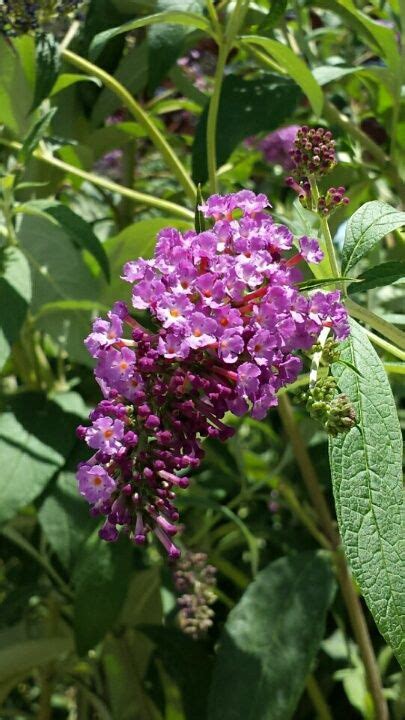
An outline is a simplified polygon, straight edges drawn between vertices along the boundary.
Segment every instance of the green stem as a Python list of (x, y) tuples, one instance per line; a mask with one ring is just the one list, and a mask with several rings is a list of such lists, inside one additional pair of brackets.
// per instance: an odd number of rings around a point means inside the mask
[(405, 352), (404, 352), (389, 342), (378, 336), (373, 333), (366, 328), (363, 329), (373, 344), (374, 344), (400, 360), (405, 361)]
[(237, 0), (227, 25), (225, 29), (225, 33), (219, 32), (218, 35), (219, 40), (218, 43), (219, 50), (217, 64), (214, 79), (214, 87), (208, 110), (206, 139), (207, 143), (207, 162), (210, 191), (213, 194), (218, 191), (217, 172), (217, 124), (221, 93), (227, 58), (232, 47), (236, 36), (242, 23), (248, 7), (248, 0)]
[(313, 675), (310, 675), (307, 679), (306, 686), (308, 694), (317, 713), (318, 720), (333, 720), (331, 713), (327, 703), (323, 695), (320, 687), (317, 681)]
[[(140, 203), (148, 207), (154, 207), (158, 209), (184, 219), (194, 221), (194, 212), (174, 203), (143, 193), (139, 192), (76, 167), (65, 162), (42, 150), (36, 149), (32, 155), (37, 159), (61, 170), (81, 178), (97, 186), (130, 199), (137, 203)], [(21, 143), (0, 138), (0, 144), (18, 151), (22, 147)]]
[(331, 544), (322, 532), (318, 528), (311, 516), (297, 497), (294, 491), (290, 486), (283, 482), (276, 485), (276, 489), (286, 502), (292, 512), (300, 521), (320, 546), (327, 550), (331, 550)]
[(298, 426), (295, 421), (293, 411), (287, 395), (279, 397), (279, 412), (287, 435), (291, 443), (296, 461), (322, 528), (326, 536), (330, 539), (334, 553), (334, 557), (338, 580), (351, 623), (354, 635), (362, 656), (370, 692), (374, 702), (376, 720), (389, 720), (388, 708), (384, 697), (380, 673), (361, 604), (349, 573), (345, 558), (341, 549), (341, 543), (339, 535), (319, 483), (316, 471), (308, 452)]
[[(328, 222), (326, 217), (319, 215), (320, 219), (320, 224), (324, 240), (325, 240), (325, 247), (327, 258), (329, 262), (331, 272), (333, 277), (338, 277), (341, 275), (339, 267), (337, 262), (335, 250), (329, 227)], [(314, 177), (310, 175), (309, 179), (314, 206), (313, 209), (316, 213), (318, 202), (320, 196), (316, 181)]]
[(217, 174), (217, 150), (216, 143), (218, 114), (219, 108), (221, 91), (225, 66), (229, 50), (228, 44), (224, 43), (219, 49), (218, 59), (216, 68), (213, 93), (209, 105), (207, 121), (207, 162), (210, 192), (212, 194), (216, 193), (218, 189)]
[(347, 298), (346, 301), (346, 307), (350, 314), (357, 319), (362, 321), (371, 327), (400, 348), (400, 350), (405, 351), (405, 333), (395, 327), (364, 307)]
[(87, 60), (67, 49), (61, 51), (61, 57), (67, 62), (82, 70), (84, 73), (89, 74), (97, 78), (117, 96), (141, 125), (145, 128), (151, 141), (159, 151), (169, 167), (182, 186), (187, 196), (194, 202), (195, 200), (196, 188), (187, 171), (171, 147), (150, 116), (132, 96), (126, 88), (113, 77), (105, 71)]

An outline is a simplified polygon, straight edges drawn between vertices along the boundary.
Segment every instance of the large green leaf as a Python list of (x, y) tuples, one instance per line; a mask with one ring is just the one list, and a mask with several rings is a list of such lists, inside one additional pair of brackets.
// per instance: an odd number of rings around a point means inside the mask
[(333, 374), (338, 380), (340, 389), (349, 396), (356, 410), (357, 425), (347, 433), (330, 439), (330, 460), (337, 515), (344, 548), (355, 578), (381, 632), (392, 646), (399, 659), (405, 662), (405, 612), (402, 556), (401, 506), (403, 502), (401, 472), (401, 433), (394, 400), (382, 363), (360, 326), (351, 320), (351, 336), (342, 346), (341, 358), (357, 367), (361, 375), (340, 364), (333, 364)]
[(0, 34), (0, 65), (1, 69), (0, 84), (0, 122), (19, 135), (24, 135), (30, 124), (29, 112), (33, 96), (33, 86), (34, 78), (29, 75), (29, 66), (35, 67), (35, 48), (33, 39), (27, 35), (17, 39), (12, 42)]
[(87, 503), (78, 494), (75, 472), (78, 462), (89, 456), (85, 446), (81, 443), (74, 450), (68, 460), (67, 464), (58, 475), (49, 495), (45, 499), (38, 513), (40, 523), (50, 545), (64, 566), (70, 568), (75, 561), (82, 545), (94, 528), (97, 521), (90, 516)]
[[(33, 289), (32, 310), (34, 314), (40, 313), (43, 305), (63, 301), (93, 300), (97, 312), (97, 283), (85, 263), (80, 249), (73, 244), (67, 231), (56, 223), (39, 217), (24, 216), (18, 235), (21, 247), (24, 251), (30, 264), (33, 281)], [(58, 312), (47, 313), (40, 316), (36, 323), (37, 327), (48, 333), (57, 345), (66, 350), (73, 359), (79, 362), (88, 362), (89, 358), (83, 347), (83, 338), (89, 333), (91, 314), (87, 304), (82, 310), (74, 306), (69, 310), (65, 308)]]
[(10, 353), (12, 344), (17, 339), (19, 331), (24, 321), (31, 298), (32, 292), (30, 268), (24, 255), (18, 248), (9, 247), (0, 249), (0, 368), (2, 368)]
[(399, 280), (405, 279), (405, 261), (390, 261), (368, 269), (356, 278), (356, 282), (352, 283), (348, 289), (349, 294), (366, 291), (367, 290), (392, 284)]
[(342, 272), (345, 274), (388, 233), (397, 228), (405, 224), (405, 213), (398, 211), (394, 208), (386, 203), (381, 201), (370, 201), (361, 206), (351, 217), (347, 224), (344, 244), (342, 251)]
[(257, 45), (265, 50), (288, 74), (299, 86), (308, 99), (316, 116), (320, 116), (322, 110), (324, 98), (323, 93), (320, 86), (303, 60), (296, 55), (288, 46), (269, 38), (256, 35), (250, 35), (242, 38), (245, 43)]
[(44, 99), (48, 97), (57, 79), (60, 66), (59, 46), (53, 33), (43, 33), (37, 38), (36, 45), (36, 69), (37, 67), (34, 95), (31, 111), (35, 110), (41, 103)]
[[(263, 131), (271, 131), (276, 129), (284, 122), (291, 118), (300, 96), (300, 91), (297, 85), (288, 79), (278, 75), (268, 73), (254, 80), (246, 80), (236, 75), (229, 75), (225, 78), (222, 88), (218, 117), (216, 141), (218, 165), (224, 164), (238, 144), (248, 137)], [(207, 109), (204, 110), (199, 122), (193, 147), (193, 177), (196, 182), (205, 183), (207, 176), (206, 143)]]
[(136, 20), (132, 20), (118, 27), (111, 28), (96, 35), (91, 43), (90, 54), (93, 59), (97, 57), (107, 42), (118, 35), (135, 30), (141, 27), (149, 26), (155, 24), (160, 24), (171, 23), (196, 28), (206, 32), (211, 35), (212, 33), (211, 26), (207, 19), (200, 14), (190, 12), (178, 11), (167, 11), (143, 17)]
[(73, 643), (71, 637), (51, 637), (46, 638), (34, 639), (26, 639), (12, 645), (4, 647), (0, 650), (0, 684), (9, 683), (13, 685), (13, 681), (16, 677), (16, 685), (34, 669), (49, 663), (57, 661), (71, 653), (73, 649)]
[(209, 703), (208, 720), (235, 720), (240, 717), (249, 720), (288, 720), (292, 717), (323, 636), (326, 613), (333, 596), (334, 582), (329, 560), (321, 554), (308, 552), (275, 560), (264, 570), (260, 572), (244, 594), (238, 604), (229, 614), (221, 641), (213, 677)]
[[(152, 94), (159, 85), (183, 50), (185, 38), (192, 28), (176, 24), (168, 24), (152, 25), (148, 33), (149, 67), (149, 72), (148, 89)], [(157, 0), (157, 5), (156, 9), (160, 11), (179, 11), (195, 13), (202, 13), (203, 9), (203, 4), (202, 0)]]
[(0, 454), (3, 469), (0, 475), (0, 522), (10, 519), (18, 510), (27, 505), (39, 495), (57, 470), (63, 466), (75, 440), (75, 429), (78, 419), (75, 414), (62, 409), (56, 400), (48, 400), (40, 393), (21, 393), (8, 399), (6, 409), (0, 418)]
[[(207, 702), (212, 671), (212, 659), (204, 644), (196, 642), (175, 627), (141, 626), (143, 633), (156, 644), (155, 653), (156, 657), (161, 661), (167, 673), (174, 681), (180, 690), (183, 709), (185, 720), (207, 720)], [(242, 713), (234, 718), (243, 717)]]
[(117, 619), (125, 598), (129, 583), (133, 549), (127, 537), (122, 537), (118, 543), (108, 543), (100, 539), (96, 531), (88, 539), (84, 545), (73, 575), (75, 589), (74, 610), (74, 624), (76, 639), (76, 643), (79, 654), (83, 654), (96, 645)]

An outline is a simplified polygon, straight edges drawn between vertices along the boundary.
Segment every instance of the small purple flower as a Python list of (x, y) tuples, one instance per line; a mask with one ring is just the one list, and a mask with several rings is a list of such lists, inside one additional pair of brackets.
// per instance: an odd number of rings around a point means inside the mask
[(321, 262), (324, 256), (324, 252), (320, 249), (318, 241), (314, 238), (310, 238), (306, 236), (301, 236), (303, 237), (299, 238), (300, 252), (301, 256), (309, 263), (317, 264)]
[(175, 326), (185, 325), (187, 322), (188, 316), (194, 307), (184, 294), (170, 294), (166, 292), (161, 295), (158, 299), (156, 310), (157, 318), (161, 320), (164, 328), (168, 328)]
[(237, 373), (238, 379), (238, 387), (242, 393), (250, 398), (252, 398), (257, 391), (259, 386), (259, 377), (261, 372), (256, 364), (246, 362), (239, 366)]
[(77, 475), (79, 491), (82, 496), (90, 503), (95, 503), (109, 499), (116, 486), (115, 482), (102, 465), (82, 465), (78, 470)]
[(244, 342), (241, 336), (234, 327), (224, 331), (218, 342), (218, 353), (221, 359), (226, 363), (233, 363), (237, 361), (239, 355), (244, 349)]
[(216, 338), (215, 334), (217, 325), (215, 321), (200, 312), (195, 312), (191, 317), (188, 323), (187, 332), (186, 343), (193, 349), (203, 348), (216, 342)]
[(261, 330), (255, 334), (248, 343), (247, 348), (251, 356), (259, 366), (264, 365), (268, 365), (272, 360), (274, 353), (274, 349), (277, 345), (277, 338), (267, 330)]
[(90, 354), (94, 357), (98, 357), (100, 351), (112, 345), (120, 339), (122, 335), (122, 321), (115, 313), (108, 312), (109, 321), (103, 320), (97, 317), (93, 323), (93, 332), (89, 334), (85, 341), (85, 344)]
[(124, 435), (124, 423), (120, 420), (116, 419), (114, 420), (110, 417), (103, 417), (94, 421), (92, 426), (86, 430), (86, 442), (92, 449), (100, 450), (109, 455), (115, 455), (121, 449), (122, 445), (121, 441)]

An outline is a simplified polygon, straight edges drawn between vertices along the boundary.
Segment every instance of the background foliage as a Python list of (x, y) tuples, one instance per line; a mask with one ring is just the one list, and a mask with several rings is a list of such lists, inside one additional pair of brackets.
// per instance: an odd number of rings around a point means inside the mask
[[(0, 160), (1, 164), (0, 309), (1, 417), (0, 716), (6, 718), (133, 720), (234, 720), (247, 717), (262, 720), (405, 717), (405, 702), (399, 662), (403, 656), (403, 587), (400, 574), (400, 422), (403, 427), (404, 323), (404, 241), (398, 230), (404, 223), (400, 162), (404, 157), (405, 129), (400, 103), (405, 8), (401, 0), (232, 1), (175, 0), (90, 0), (82, 20), (60, 20), (47, 34), (0, 38)], [(327, 436), (299, 405), (293, 409), (286, 394), (264, 422), (234, 419), (237, 433), (227, 444), (205, 441), (206, 459), (181, 501), (184, 548), (205, 554), (218, 571), (214, 621), (205, 637), (195, 640), (180, 630), (173, 572), (158, 548), (134, 549), (124, 537), (115, 545), (99, 541), (96, 524), (76, 490), (75, 467), (87, 455), (74, 432), (100, 397), (83, 342), (93, 316), (105, 313), (116, 299), (128, 299), (119, 274), (125, 261), (152, 254), (157, 230), (169, 225), (182, 229), (194, 227), (195, 183), (202, 183), (202, 193), (250, 188), (269, 195), (277, 218), (290, 225), (295, 234), (321, 235), (324, 221), (300, 205), (280, 164), (267, 161), (259, 143), (269, 132), (294, 123), (332, 128), (340, 160), (327, 183), (345, 187), (351, 205), (340, 207), (329, 221), (347, 287), (353, 330), (333, 371), (355, 406), (360, 426), (330, 442), (330, 474)], [(336, 528), (333, 491), (341, 536), (355, 583), (348, 572)], [(331, 275), (320, 265), (318, 280)]]

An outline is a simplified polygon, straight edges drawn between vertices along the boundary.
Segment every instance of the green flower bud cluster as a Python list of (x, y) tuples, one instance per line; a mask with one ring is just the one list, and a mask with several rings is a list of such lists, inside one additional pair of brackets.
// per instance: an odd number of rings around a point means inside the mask
[(187, 552), (185, 556), (176, 563), (176, 569), (174, 573), (174, 581), (177, 591), (181, 594), (177, 601), (180, 608), (179, 617), (179, 623), (183, 632), (189, 635), (194, 639), (198, 639), (204, 636), (213, 623), (214, 611), (210, 606), (215, 602), (216, 596), (214, 589), (216, 585), (216, 567), (207, 564), (207, 555), (203, 553), (197, 553)]
[(337, 385), (335, 378), (329, 376), (327, 377), (318, 379), (314, 386), (307, 391), (300, 394), (300, 400), (306, 403), (306, 408), (310, 415), (312, 417), (322, 424), (326, 432), (331, 436), (335, 436), (343, 432), (348, 432), (356, 423), (356, 418), (355, 411), (349, 398), (344, 394), (340, 394), (336, 395)]
[(322, 351), (322, 360), (325, 364), (329, 365), (333, 363), (338, 361), (340, 357), (340, 345), (333, 337), (329, 337), (326, 341), (322, 347), (318, 342), (311, 348), (311, 352), (314, 353)]
[(81, 0), (0, 0), (0, 32), (9, 37), (16, 37), (27, 33), (45, 29), (50, 22), (61, 19), (77, 12), (79, 7), (83, 4)]

